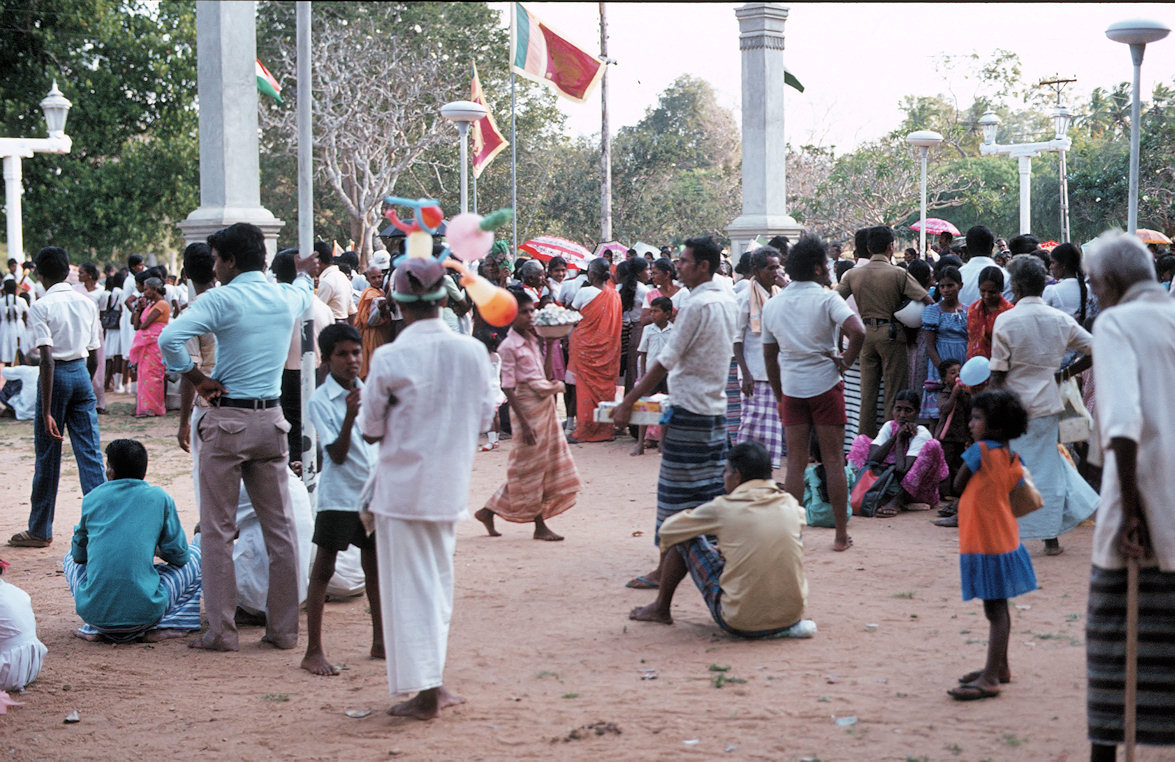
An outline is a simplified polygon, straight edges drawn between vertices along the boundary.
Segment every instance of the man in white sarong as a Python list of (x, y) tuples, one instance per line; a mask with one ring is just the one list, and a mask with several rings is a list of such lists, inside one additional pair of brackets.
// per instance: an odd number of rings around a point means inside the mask
[(488, 354), (480, 341), (452, 332), (439, 317), (445, 301), (444, 268), (432, 258), (406, 260), (393, 274), (393, 296), (401, 308), (406, 326), (394, 342), (380, 347), (373, 353), (358, 423), (366, 441), (381, 443), (369, 509), (374, 515), (387, 672), (390, 695), (417, 693), (413, 698), (393, 705), (387, 713), (425, 720), (437, 717), (441, 709), (463, 702), (442, 685), (453, 599), (453, 559), (456, 522), (468, 516), (466, 505), (473, 458), (480, 431), (487, 429), (496, 406), (489, 385), (490, 367)]

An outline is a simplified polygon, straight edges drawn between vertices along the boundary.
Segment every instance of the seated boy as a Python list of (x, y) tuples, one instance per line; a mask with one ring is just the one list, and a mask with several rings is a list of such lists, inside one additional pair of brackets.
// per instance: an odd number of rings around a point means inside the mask
[[(144, 482), (149, 458), (141, 442), (120, 438), (106, 446), (107, 481), (84, 496), (80, 522), (74, 529), (72, 548), (63, 561), (66, 580), (75, 599), (75, 609), (86, 624), (76, 632), (80, 638), (93, 641), (103, 638), (116, 642), (128, 642), (141, 638), (150, 643), (200, 630), (201, 570), (199, 547), (189, 548), (173, 500), (164, 490)], [(167, 563), (153, 564), (156, 554)]]
[[(676, 587), (688, 571), (701, 592), (716, 623), (727, 632), (744, 638), (811, 637), (816, 631), (815, 622), (801, 618), (806, 603), (807, 585), (803, 569), (803, 549), (801, 532), (804, 522), (804, 510), (772, 480), (770, 456), (763, 444), (749, 440), (731, 448), (724, 474), (727, 495), (667, 518), (660, 529), (662, 550), (675, 546), (678, 552), (667, 554), (657, 599), (652, 604), (632, 610), (630, 619), (673, 624), (670, 608)], [(710, 536), (717, 537), (716, 547)]]
[(360, 518), (360, 495), (377, 462), (377, 446), (365, 441), (356, 423), (363, 384), (358, 378), (362, 363), (362, 346), (360, 333), (349, 324), (332, 324), (323, 329), (318, 338), (322, 359), (329, 372), (310, 400), (310, 416), (326, 454), (318, 487), (318, 506), (313, 541), (317, 548), (307, 593), (307, 648), (301, 667), (315, 675), (338, 675), (338, 669), (327, 660), (322, 644), (322, 621), (327, 586), (334, 574), (337, 554), (352, 545), (360, 548), (373, 631), (370, 655), (374, 658), (385, 658), (374, 534), (368, 534)]

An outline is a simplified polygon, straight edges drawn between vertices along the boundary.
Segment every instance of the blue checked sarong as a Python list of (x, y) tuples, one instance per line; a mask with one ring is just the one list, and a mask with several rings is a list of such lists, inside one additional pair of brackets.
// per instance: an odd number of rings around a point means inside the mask
[(784, 430), (779, 414), (778, 405), (768, 381), (754, 381), (753, 396), (742, 398), (741, 422), (735, 442), (756, 441), (764, 445), (769, 453), (773, 469), (779, 468), (783, 457), (786, 453)]
[[(195, 631), (201, 629), (201, 551), (198, 543), (190, 543), (189, 548), (189, 561), (181, 568), (164, 563), (154, 564), (169, 599), (164, 614), (158, 621), (145, 626), (135, 625), (113, 628), (97, 628), (85, 623), (77, 631), (85, 636), (99, 634), (114, 642), (121, 643), (132, 642), (150, 630), (169, 629)], [(63, 559), (64, 574), (72, 596), (76, 594), (78, 587), (86, 578), (87, 569), (85, 564), (78, 564), (68, 552)]]
[(671, 411), (661, 444), (662, 454), (657, 489), (657, 504), (655, 544), (659, 544), (659, 529), (665, 519), (683, 510), (693, 508), (725, 493), (723, 478), (727, 454), (727, 422), (724, 415), (713, 416), (699, 415), (675, 406)]

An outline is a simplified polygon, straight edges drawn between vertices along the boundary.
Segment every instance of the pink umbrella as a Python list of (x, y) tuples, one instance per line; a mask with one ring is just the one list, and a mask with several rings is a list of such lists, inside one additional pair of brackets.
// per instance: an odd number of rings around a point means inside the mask
[[(925, 221), (927, 234), (936, 235), (945, 232), (949, 233), (953, 236), (960, 236), (960, 231), (952, 224), (945, 220), (937, 218), (927, 218)], [(914, 231), (921, 231), (921, 223), (916, 223), (910, 226), (910, 229)]]
[(622, 261), (629, 248), (618, 241), (610, 241), (597, 244), (593, 254), (596, 258), (604, 256), (606, 252), (612, 252), (613, 256), (613, 261)]
[(556, 256), (562, 257), (570, 267), (578, 269), (585, 269), (588, 262), (593, 258), (591, 253), (584, 247), (572, 241), (557, 236), (544, 236), (529, 240), (518, 246), (519, 251), (526, 252), (537, 259), (545, 262)]

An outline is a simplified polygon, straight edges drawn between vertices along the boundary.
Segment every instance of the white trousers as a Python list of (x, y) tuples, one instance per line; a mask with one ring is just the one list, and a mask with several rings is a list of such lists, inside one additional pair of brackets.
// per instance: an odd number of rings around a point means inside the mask
[(435, 522), (404, 520), (376, 515), (376, 535), (382, 617), (389, 691), (394, 696), (442, 686), (453, 600), (454, 579), (453, 560), (456, 539), (455, 522)]

